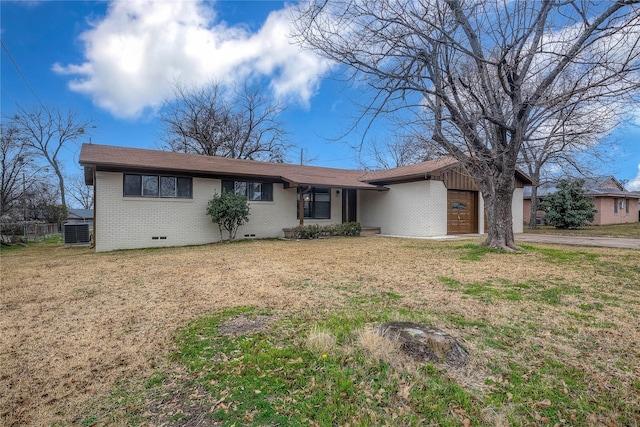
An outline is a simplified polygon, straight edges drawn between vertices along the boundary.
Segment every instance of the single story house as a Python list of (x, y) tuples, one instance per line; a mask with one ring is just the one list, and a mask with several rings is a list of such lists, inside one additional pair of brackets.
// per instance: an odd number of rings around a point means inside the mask
[[(484, 203), (473, 179), (455, 159), (444, 158), (399, 168), (372, 172), (265, 162), (91, 144), (83, 144), (79, 162), (84, 167), (86, 183), (94, 187), (94, 242), (97, 251), (147, 247), (204, 244), (221, 240), (218, 229), (206, 213), (207, 204), (214, 194), (229, 190), (246, 195), (250, 205), (249, 221), (238, 230), (238, 238), (271, 238), (284, 236), (283, 229), (298, 225), (301, 201), (305, 224), (332, 224), (358, 220), (362, 225), (380, 228), (381, 234), (412, 237), (423, 237), (485, 232)], [(513, 195), (513, 216), (514, 232), (522, 232), (522, 207), (523, 187), (532, 183), (523, 173), (516, 172), (517, 187)]]
[[(640, 194), (632, 192), (626, 191), (621, 183), (614, 176), (597, 176), (584, 179), (584, 186), (585, 194), (593, 198), (594, 204), (597, 211), (595, 218), (591, 225), (606, 225), (639, 222), (639, 217), (638, 213)], [(523, 205), (523, 221), (528, 224), (531, 217), (531, 187), (526, 186), (524, 190)], [(555, 183), (549, 183), (538, 187), (537, 195), (538, 199), (544, 199), (544, 197), (557, 191)], [(535, 217), (539, 218), (539, 223), (543, 222), (545, 211), (538, 211)]]
[(93, 222), (93, 209), (71, 208), (67, 208), (67, 216), (66, 220), (68, 221)]

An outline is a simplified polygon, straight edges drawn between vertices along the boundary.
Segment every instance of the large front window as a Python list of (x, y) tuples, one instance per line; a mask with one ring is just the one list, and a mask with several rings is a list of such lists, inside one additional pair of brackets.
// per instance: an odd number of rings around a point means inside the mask
[(245, 196), (250, 201), (273, 201), (273, 184), (260, 182), (239, 181), (223, 180), (222, 183), (222, 191)]
[(130, 197), (179, 198), (192, 198), (192, 178), (170, 176), (152, 175), (128, 174), (124, 174), (123, 192), (124, 196)]
[[(310, 191), (303, 192), (302, 197), (304, 205), (304, 218), (315, 219), (331, 219), (331, 195), (330, 188), (320, 187), (313, 187)], [(300, 205), (300, 197), (298, 197), (297, 214), (299, 219)]]

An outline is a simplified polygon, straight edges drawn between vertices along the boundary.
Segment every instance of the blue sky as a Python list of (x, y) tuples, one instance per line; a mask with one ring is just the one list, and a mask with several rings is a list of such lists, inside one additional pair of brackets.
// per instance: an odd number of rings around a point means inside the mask
[[(299, 148), (291, 152), (289, 161), (298, 163), (301, 149), (305, 150), (304, 157), (317, 166), (358, 168), (357, 153), (348, 146), (361, 141), (361, 132), (344, 133), (358, 112), (352, 101), (363, 95), (360, 87), (351, 87), (340, 80), (339, 68), (307, 52), (301, 51), (288, 40), (288, 17), (284, 1), (166, 1), (149, 3), (135, 0), (117, 2), (97, 1), (2, 1), (0, 5), (2, 40), (38, 98), (46, 104), (72, 108), (93, 119), (96, 125), (90, 134), (93, 143), (159, 149), (160, 124), (155, 114), (160, 101), (170, 93), (173, 80), (196, 83), (208, 80), (213, 76), (222, 81), (255, 77), (269, 79), (271, 94), (288, 108), (281, 117), (289, 133), (290, 142)], [(619, 179), (629, 180), (635, 189), (640, 190), (640, 127), (626, 124), (611, 137), (620, 142), (619, 161), (602, 167), (601, 173), (613, 174)], [(3, 114), (10, 114), (16, 103), (27, 107), (38, 103), (4, 50), (1, 52), (1, 105)], [(77, 161), (79, 145), (66, 148), (65, 169), (70, 174), (80, 171)], [(379, 142), (391, 138), (390, 129), (381, 124), (371, 133)]]

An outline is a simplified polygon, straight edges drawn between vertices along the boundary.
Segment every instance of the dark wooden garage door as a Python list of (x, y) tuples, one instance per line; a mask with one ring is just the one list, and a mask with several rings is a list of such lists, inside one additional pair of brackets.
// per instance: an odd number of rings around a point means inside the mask
[(447, 234), (470, 234), (478, 232), (477, 209), (477, 192), (473, 191), (468, 191), (448, 190)]

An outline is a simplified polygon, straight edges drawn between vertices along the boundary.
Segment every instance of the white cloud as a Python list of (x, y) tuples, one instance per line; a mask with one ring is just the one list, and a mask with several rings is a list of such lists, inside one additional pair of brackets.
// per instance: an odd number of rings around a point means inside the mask
[(626, 189), (630, 191), (640, 191), (640, 164), (638, 164), (638, 175), (633, 179), (626, 185)]
[(308, 105), (322, 77), (331, 68), (329, 63), (308, 51), (303, 51), (288, 38), (289, 28), (288, 14), (286, 9), (272, 12), (260, 30), (253, 34), (241, 26), (229, 26), (216, 20), (215, 12), (201, 1), (114, 0), (109, 6), (106, 17), (80, 36), (84, 44), (86, 62), (79, 64), (54, 64), (53, 69), (60, 74), (74, 76), (69, 85), (70, 89), (90, 96), (95, 104), (119, 117), (137, 117), (146, 109), (156, 107), (172, 92), (174, 81), (178, 80), (188, 84), (202, 84), (213, 78), (231, 84), (252, 77), (268, 77), (271, 81), (271, 88), (278, 99)]

